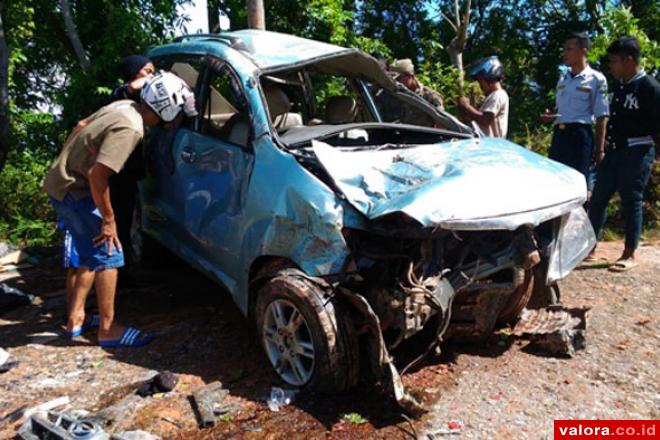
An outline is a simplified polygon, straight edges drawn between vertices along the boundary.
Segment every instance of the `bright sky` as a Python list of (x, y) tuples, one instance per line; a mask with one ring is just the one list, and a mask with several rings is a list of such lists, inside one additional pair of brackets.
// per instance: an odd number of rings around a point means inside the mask
[[(186, 25), (187, 33), (208, 33), (207, 6), (207, 0), (193, 0), (192, 2), (183, 6), (178, 8), (180, 14), (190, 16), (190, 20)], [(220, 26), (222, 30), (228, 30), (230, 25), (229, 19), (224, 15), (220, 15)]]

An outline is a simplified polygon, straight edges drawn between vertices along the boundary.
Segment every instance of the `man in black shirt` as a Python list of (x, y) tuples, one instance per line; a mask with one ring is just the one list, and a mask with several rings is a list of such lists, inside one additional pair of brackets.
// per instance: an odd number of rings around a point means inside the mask
[(604, 158), (600, 164), (589, 211), (589, 216), (597, 237), (601, 231), (606, 219), (607, 204), (614, 193), (618, 192), (621, 197), (625, 220), (625, 248), (621, 257), (609, 269), (613, 271), (622, 272), (635, 267), (635, 251), (638, 246), (642, 227), (642, 212), (643, 192), (649, 178), (655, 155), (654, 144), (658, 145), (660, 141), (660, 84), (651, 76), (646, 74), (640, 67), (640, 47), (638, 41), (631, 37), (622, 37), (611, 44), (607, 51), (610, 71), (619, 82), (613, 87), (610, 109), (610, 117), (607, 130), (607, 144)]

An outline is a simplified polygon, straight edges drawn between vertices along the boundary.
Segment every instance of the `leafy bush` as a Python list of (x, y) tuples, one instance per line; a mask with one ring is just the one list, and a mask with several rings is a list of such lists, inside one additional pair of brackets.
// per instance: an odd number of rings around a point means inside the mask
[(13, 244), (46, 245), (52, 243), (55, 233), (54, 222), (55, 218), (46, 194), (41, 188), (41, 183), (50, 163), (50, 158), (38, 157), (25, 151), (11, 151), (7, 163), (0, 176), (0, 199), (2, 203), (0, 210), (0, 236), (9, 239)]
[(51, 244), (56, 240), (55, 217), (46, 194), (41, 188), (42, 181), (57, 150), (56, 144), (52, 139), (59, 139), (62, 135), (51, 114), (31, 112), (21, 112), (13, 114), (12, 135), (18, 146), (9, 153), (5, 166), (0, 174), (0, 236), (15, 244), (26, 245), (46, 245)]
[(617, 38), (625, 36), (633, 36), (639, 41), (642, 52), (644, 56), (641, 62), (642, 67), (650, 72), (660, 64), (660, 44), (656, 41), (651, 40), (639, 25), (640, 20), (632, 15), (630, 7), (616, 7), (609, 5), (602, 17), (600, 21), (603, 31), (593, 39), (592, 47), (589, 53), (589, 62), (596, 63), (605, 57), (607, 48)]

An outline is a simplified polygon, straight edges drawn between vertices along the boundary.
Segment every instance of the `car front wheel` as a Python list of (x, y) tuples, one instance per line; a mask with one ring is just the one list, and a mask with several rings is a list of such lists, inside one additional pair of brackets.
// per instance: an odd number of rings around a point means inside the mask
[(263, 285), (258, 294), (255, 312), (260, 340), (270, 363), (280, 378), (288, 384), (298, 387), (307, 387), (321, 391), (337, 391), (348, 388), (357, 382), (358, 358), (357, 342), (350, 317), (340, 304), (324, 295), (324, 289), (306, 277), (302, 272), (295, 270), (287, 270), (281, 272)]

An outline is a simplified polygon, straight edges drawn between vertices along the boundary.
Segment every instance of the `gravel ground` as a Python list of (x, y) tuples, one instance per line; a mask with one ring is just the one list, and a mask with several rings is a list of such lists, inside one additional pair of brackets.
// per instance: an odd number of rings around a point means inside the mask
[[(494, 356), (487, 352), (460, 353), (455, 361), (460, 369), (451, 387), (440, 394), (423, 426), (426, 433), (432, 433), (440, 428), (446, 429), (449, 421), (460, 423), (463, 438), (552, 438), (553, 419), (658, 419), (660, 415), (659, 358), (658, 354), (660, 322), (657, 306), (660, 295), (660, 245), (642, 246), (639, 253), (640, 266), (628, 273), (618, 274), (602, 269), (577, 270), (561, 283), (563, 303), (567, 305), (584, 305), (592, 307), (588, 324), (586, 349), (570, 359), (560, 359), (530, 354), (525, 341), (516, 341), (503, 354)], [(605, 243), (601, 248), (602, 255), (615, 260), (621, 250), (620, 243)]]
[[(120, 402), (131, 401), (126, 416), (115, 421), (107, 430), (143, 429), (166, 438), (410, 438), (415, 431), (420, 437), (451, 438), (551, 438), (553, 419), (567, 418), (630, 419), (659, 419), (660, 400), (657, 350), (660, 320), (656, 311), (660, 292), (660, 242), (641, 247), (639, 268), (624, 274), (613, 274), (604, 269), (577, 270), (561, 283), (564, 305), (592, 307), (587, 332), (587, 348), (570, 359), (547, 357), (530, 349), (526, 342), (501, 333), (482, 345), (446, 346), (442, 355), (426, 361), (423, 366), (403, 377), (405, 385), (422, 397), (430, 412), (411, 423), (402, 418), (394, 405), (373, 389), (362, 387), (334, 397), (302, 392), (279, 412), (271, 412), (265, 402), (272, 386), (279, 385), (257, 345), (253, 331), (228, 297), (195, 272), (181, 268), (147, 276), (140, 287), (118, 291), (118, 315), (125, 323), (157, 330), (158, 338), (148, 347), (136, 350), (104, 350), (96, 346), (92, 333), (70, 341), (60, 336), (64, 304), (63, 277), (55, 258), (43, 260), (37, 268), (18, 273), (0, 273), (0, 280), (39, 296), (35, 305), (0, 315), (0, 346), (20, 361), (20, 366), (0, 375), (0, 438), (12, 438), (21, 423), (20, 416), (23, 409), (65, 395), (71, 399), (71, 407), (95, 411)], [(230, 409), (213, 428), (200, 430), (188, 400), (193, 390), (218, 379), (230, 393), (223, 403)], [(142, 399), (131, 397), (139, 382), (161, 370), (174, 371), (181, 381), (172, 392)], [(601, 248), (602, 254), (614, 259), (620, 251), (621, 243), (606, 243)]]

